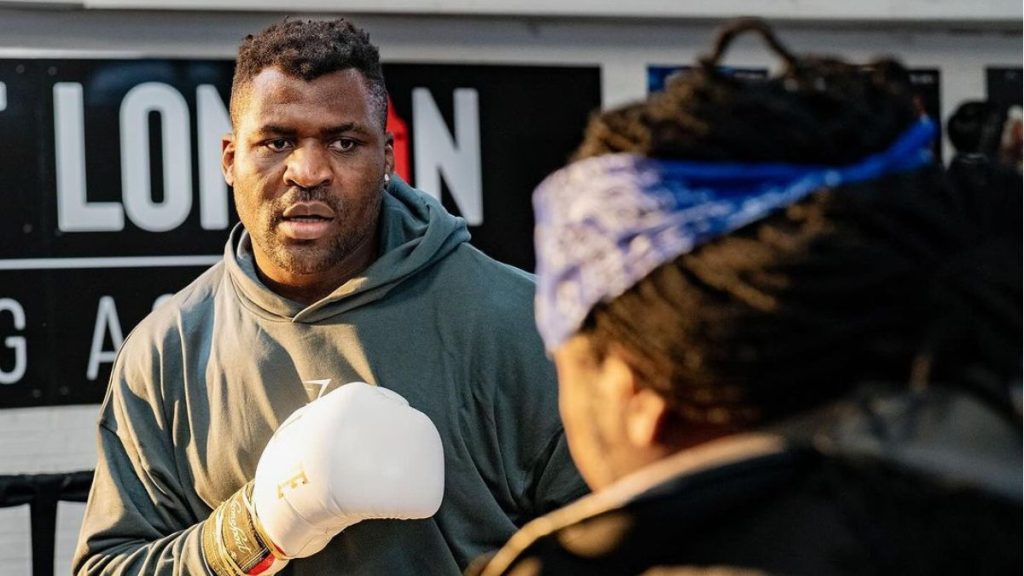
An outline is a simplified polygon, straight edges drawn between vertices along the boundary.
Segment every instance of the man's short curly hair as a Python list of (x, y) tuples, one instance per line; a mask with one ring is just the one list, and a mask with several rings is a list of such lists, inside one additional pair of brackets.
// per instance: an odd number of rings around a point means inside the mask
[(371, 43), (368, 34), (344, 18), (332, 20), (287, 20), (271, 25), (258, 34), (246, 36), (240, 45), (233, 80), (230, 105), (232, 122), (237, 126), (237, 116), (245, 89), (260, 72), (269, 67), (275, 67), (287, 74), (308, 82), (331, 72), (350, 69), (358, 70), (366, 80), (372, 103), (376, 107), (382, 125), (386, 124), (387, 108), (387, 95), (378, 48)]

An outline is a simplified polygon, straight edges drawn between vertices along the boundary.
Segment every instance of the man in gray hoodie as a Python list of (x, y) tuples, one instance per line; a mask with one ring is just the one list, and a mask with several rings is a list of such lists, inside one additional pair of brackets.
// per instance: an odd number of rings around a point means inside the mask
[[(391, 175), (394, 159), (391, 139), (385, 130), (386, 96), (378, 52), (365, 33), (345, 21), (295, 21), (279, 23), (241, 43), (231, 96), (232, 134), (223, 140), (223, 169), (241, 219), (225, 246), (224, 258), (147, 318), (130, 334), (119, 354), (99, 420), (99, 461), (73, 566), (77, 574), (268, 574), (283, 568), (293, 574), (458, 574), (475, 555), (499, 546), (523, 523), (581, 495), (586, 490), (569, 458), (556, 408), (554, 374), (532, 322), (533, 280), (528, 274), (494, 261), (469, 245), (465, 221), (448, 214), (439, 203)], [(443, 444), (444, 491), (440, 510), (429, 519), (360, 521), (337, 534), (315, 525), (329, 540), (321, 552), (299, 559), (272, 543), (253, 512), (252, 480), (271, 435), (299, 408), (321, 406), (324, 393), (357, 380), (395, 391), (432, 422)], [(267, 553), (225, 562), (215, 551), (245, 551), (253, 541)], [(313, 433), (304, 441), (332, 446), (339, 438)], [(374, 460), (385, 464), (406, 458), (383, 452)]]

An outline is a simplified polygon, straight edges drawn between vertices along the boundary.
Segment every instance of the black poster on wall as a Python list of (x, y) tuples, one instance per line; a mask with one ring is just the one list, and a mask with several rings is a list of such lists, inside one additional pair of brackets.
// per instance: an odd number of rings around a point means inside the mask
[(1024, 102), (1024, 75), (1021, 68), (995, 67), (987, 67), (986, 72), (986, 89), (987, 99), (1001, 108), (1007, 108), (1014, 105), (1021, 106)]
[(935, 125), (938, 130), (933, 146), (933, 152), (937, 161), (942, 162), (943, 154), (943, 140), (942, 135), (944, 128), (944, 124), (941, 112), (941, 72), (937, 69), (913, 69), (909, 71), (911, 83), (916, 97), (923, 110)]
[[(0, 407), (98, 402), (102, 397), (116, 349), (126, 335), (164, 296), (179, 290), (219, 258), (230, 227), (237, 222), (230, 191), (220, 175), (220, 135), (231, 130), (226, 110), (233, 66), (231, 61), (163, 60), (0, 60), (0, 174), (6, 188), (0, 198)], [(528, 269), (533, 269), (531, 193), (538, 182), (563, 163), (579, 140), (589, 113), (600, 105), (600, 76), (597, 67), (476, 66), (386, 64), (384, 68), (393, 107), (388, 126), (396, 135), (397, 171), (469, 221), (474, 244), (498, 259)]]

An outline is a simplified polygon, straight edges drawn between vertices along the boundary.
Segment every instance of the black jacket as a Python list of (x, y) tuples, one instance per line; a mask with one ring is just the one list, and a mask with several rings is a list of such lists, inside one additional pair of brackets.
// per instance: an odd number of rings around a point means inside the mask
[(636, 493), (617, 485), (525, 527), (486, 567), (478, 563), (470, 573), (528, 575), (694, 574), (708, 568), (799, 575), (940, 574), (1020, 574), (1022, 566), (1022, 515), (1020, 497), (1020, 425), (990, 412), (979, 403), (959, 396), (930, 393), (925, 400), (900, 395), (866, 408), (858, 399), (774, 431), (717, 440), (718, 452), (734, 448), (729, 456), (693, 457), (685, 452), (624, 482), (643, 485), (643, 475), (660, 477)]

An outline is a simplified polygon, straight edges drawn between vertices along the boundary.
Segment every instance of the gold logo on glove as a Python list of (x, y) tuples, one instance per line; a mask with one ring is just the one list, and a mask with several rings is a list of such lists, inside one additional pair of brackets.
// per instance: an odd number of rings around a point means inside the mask
[(300, 469), (298, 473), (281, 483), (277, 484), (277, 495), (278, 499), (282, 499), (286, 490), (294, 490), (300, 486), (308, 483), (308, 479), (305, 474), (304, 470)]
[[(237, 551), (248, 555), (252, 554), (253, 550), (248, 544), (247, 534), (239, 524), (239, 515), (248, 514), (243, 504), (236, 499), (232, 498), (228, 507), (227, 524), (227, 529), (233, 538), (234, 548), (233, 552)], [(237, 552), (232, 554), (233, 558), (238, 564), (243, 560), (237, 557)], [(247, 515), (244, 519), (248, 519)]]

